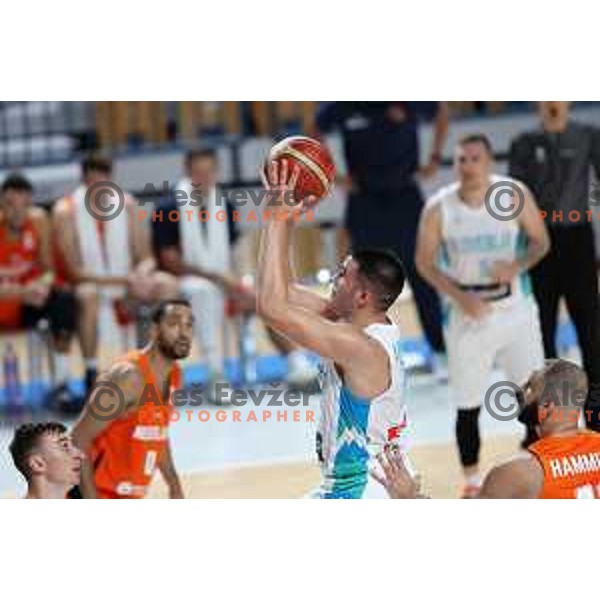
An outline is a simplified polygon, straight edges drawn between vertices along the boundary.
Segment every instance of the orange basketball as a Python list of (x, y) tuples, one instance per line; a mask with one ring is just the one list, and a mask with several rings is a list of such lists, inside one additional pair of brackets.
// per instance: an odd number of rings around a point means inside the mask
[(335, 166), (331, 155), (327, 147), (319, 141), (305, 136), (292, 136), (284, 139), (273, 146), (268, 154), (268, 161), (276, 161), (284, 158), (290, 162), (290, 170), (297, 164), (300, 168), (300, 173), (296, 187), (295, 193), (297, 200), (302, 200), (309, 196), (315, 196), (314, 204), (331, 193), (335, 176)]

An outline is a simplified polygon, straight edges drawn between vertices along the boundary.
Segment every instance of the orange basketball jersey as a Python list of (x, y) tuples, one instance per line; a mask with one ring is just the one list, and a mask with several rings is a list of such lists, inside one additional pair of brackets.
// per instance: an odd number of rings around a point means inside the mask
[[(181, 371), (178, 365), (173, 366), (169, 381), (169, 398), (163, 399), (161, 392), (158, 388), (146, 354), (140, 351), (133, 351), (126, 355), (125, 359), (136, 363), (143, 377), (146, 391), (138, 405), (130, 412), (112, 422), (102, 434), (94, 441), (90, 458), (93, 462), (95, 482), (99, 497), (104, 498), (143, 498), (146, 494), (161, 454), (166, 449), (168, 442), (168, 429), (172, 408), (170, 397), (174, 390), (181, 388)], [(148, 393), (148, 385), (153, 386), (152, 394)]]
[[(17, 239), (10, 236), (8, 227), (0, 214), (0, 281), (9, 284), (23, 284), (28, 282), (43, 273), (38, 265), (40, 247), (40, 241), (39, 234), (32, 219), (27, 219)], [(20, 298), (8, 298), (0, 300), (0, 327), (15, 328), (20, 325), (21, 303)]]
[(540, 498), (553, 499), (551, 498), (571, 499), (600, 498), (600, 434), (589, 431), (583, 430), (568, 436), (555, 436), (542, 439), (529, 447), (529, 451), (533, 453), (539, 460), (544, 470), (544, 485)]

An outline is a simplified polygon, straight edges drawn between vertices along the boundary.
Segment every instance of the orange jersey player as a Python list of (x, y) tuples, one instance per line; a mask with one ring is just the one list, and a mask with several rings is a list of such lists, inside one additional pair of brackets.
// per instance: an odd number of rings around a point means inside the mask
[[(46, 226), (46, 219), (41, 208), (32, 208), (19, 227), (13, 228), (4, 214), (0, 212), (0, 282), (4, 288), (0, 290), (0, 327), (19, 328), (21, 321), (21, 311), (23, 300), (29, 290), (28, 286), (44, 273), (39, 263), (42, 233), (39, 231)], [(15, 289), (11, 295), (11, 283)]]
[(189, 303), (183, 299), (163, 302), (155, 311), (150, 343), (145, 349), (132, 352), (114, 362), (110, 369), (98, 378), (84, 410), (73, 430), (74, 442), (85, 452), (88, 458), (82, 471), (81, 493), (84, 498), (144, 498), (157, 468), (168, 486), (170, 498), (183, 498), (183, 491), (173, 462), (168, 435), (171, 410), (170, 395), (181, 386), (181, 370), (176, 360), (189, 356), (192, 341), (193, 317)]
[(528, 449), (537, 459), (543, 471), (543, 486), (538, 498), (567, 499), (600, 499), (600, 434), (589, 430), (582, 430), (570, 434), (558, 435), (545, 438), (533, 444)]
[(488, 475), (479, 497), (504, 498), (556, 498), (573, 499), (598, 497), (597, 493), (600, 488), (600, 434), (579, 428), (582, 407), (588, 394), (588, 382), (584, 371), (572, 362), (560, 359), (546, 361), (544, 368), (533, 373), (523, 390), (520, 420), (530, 424), (538, 434), (539, 440), (528, 447), (527, 452), (511, 461), (495, 467)]
[[(580, 414), (589, 390), (585, 373), (580, 367), (567, 360), (546, 360), (545, 367), (532, 375), (523, 391), (520, 419), (530, 424), (538, 432), (539, 440), (530, 445), (526, 452), (492, 469), (487, 476), (477, 498), (490, 498), (591, 499), (600, 497), (600, 433), (579, 428)], [(402, 461), (401, 456), (389, 453), (379, 459), (385, 474), (373, 472), (372, 476), (385, 486), (390, 496), (397, 498), (410, 498), (419, 497), (417, 487)]]

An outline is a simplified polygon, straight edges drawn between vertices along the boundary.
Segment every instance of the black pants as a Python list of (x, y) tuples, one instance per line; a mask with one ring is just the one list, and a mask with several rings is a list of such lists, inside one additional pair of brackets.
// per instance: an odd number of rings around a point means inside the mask
[(445, 348), (441, 320), (441, 307), (438, 295), (418, 274), (415, 265), (415, 251), (418, 226), (423, 204), (423, 200), (420, 190), (416, 184), (411, 184), (399, 190), (384, 192), (364, 192), (349, 195), (346, 217), (346, 226), (349, 232), (353, 249), (372, 248), (384, 248), (394, 251), (401, 260), (414, 295), (420, 322), (427, 340), (434, 351), (443, 352)]
[(76, 313), (77, 307), (76, 300), (73, 294), (67, 291), (53, 288), (48, 297), (46, 302), (43, 306), (39, 307), (24, 304), (22, 308), (21, 319), (21, 326), (25, 329), (33, 329), (41, 319), (48, 319), (50, 331), (55, 336), (70, 336), (76, 331)]
[[(557, 358), (556, 339), (559, 300), (564, 296), (568, 312), (574, 324), (582, 357), (582, 362), (590, 383), (590, 391), (597, 390), (600, 383), (600, 322), (597, 273), (593, 230), (590, 223), (567, 227), (554, 227), (549, 229), (552, 245), (550, 252), (531, 272), (535, 296), (539, 306), (545, 354), (547, 358)], [(589, 427), (600, 430), (599, 406), (589, 396), (584, 410), (592, 412), (586, 413)]]

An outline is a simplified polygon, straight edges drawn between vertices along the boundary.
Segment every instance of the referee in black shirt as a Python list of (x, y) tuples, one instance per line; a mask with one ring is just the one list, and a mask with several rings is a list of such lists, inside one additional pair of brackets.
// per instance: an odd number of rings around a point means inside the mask
[[(448, 126), (448, 107), (442, 102), (420, 102), (398, 101), (358, 102), (332, 102), (322, 105), (317, 115), (317, 128), (322, 132), (337, 130), (342, 134), (350, 182), (345, 224), (350, 236), (353, 251), (363, 248), (389, 248), (399, 256), (405, 268), (414, 296), (420, 321), (429, 344), (436, 353), (445, 352), (438, 295), (417, 273), (414, 262), (415, 246), (419, 219), (424, 203), (417, 176), (433, 176), (438, 168)], [(418, 125), (423, 120), (434, 120), (434, 139), (427, 163), (420, 167)]]
[(513, 141), (510, 152), (510, 175), (526, 183), (532, 191), (546, 220), (552, 243), (551, 251), (531, 272), (535, 295), (539, 306), (546, 358), (557, 358), (556, 339), (559, 300), (564, 297), (568, 311), (576, 329), (584, 367), (590, 382), (590, 393), (585, 408), (588, 427), (600, 431), (600, 403), (596, 399), (600, 394), (600, 330), (597, 269), (592, 221), (596, 214), (590, 210), (590, 166), (594, 169), (596, 178), (600, 180), (600, 130), (587, 125), (572, 122), (569, 118), (569, 102), (539, 102), (542, 128), (524, 133)]

